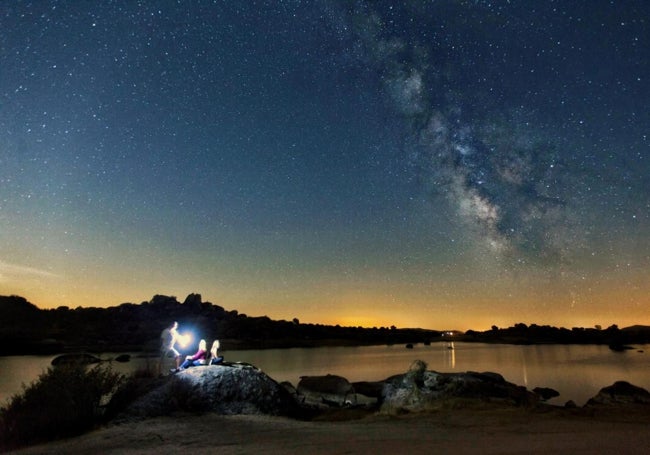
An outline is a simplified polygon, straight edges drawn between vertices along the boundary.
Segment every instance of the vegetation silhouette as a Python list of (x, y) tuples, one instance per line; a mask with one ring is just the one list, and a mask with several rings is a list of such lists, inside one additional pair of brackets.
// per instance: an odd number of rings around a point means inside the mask
[(301, 323), (296, 317), (292, 321), (273, 320), (266, 316), (252, 317), (203, 301), (200, 294), (189, 294), (181, 304), (174, 296), (155, 295), (150, 301), (138, 304), (126, 303), (110, 308), (80, 307), (73, 309), (64, 306), (44, 311), (20, 296), (0, 296), (0, 355), (14, 355), (39, 353), (48, 354), (77, 351), (97, 352), (158, 351), (161, 331), (172, 321), (178, 321), (181, 332), (192, 332), (195, 338), (219, 339), (223, 349), (253, 349), (342, 345), (395, 344), (427, 342), (440, 338), (442, 332), (416, 328), (399, 329), (394, 326), (377, 328), (349, 327)]
[(519, 344), (607, 344), (615, 351), (624, 351), (632, 344), (650, 343), (650, 327), (639, 325), (620, 329), (614, 324), (604, 330), (600, 327), (588, 328), (575, 327), (570, 329), (519, 323), (507, 328), (493, 327), (486, 331), (444, 331), (419, 328), (375, 327), (371, 328), (302, 323), (296, 317), (292, 321), (273, 320), (266, 316), (251, 317), (202, 300), (201, 294), (189, 294), (181, 304), (175, 296), (155, 295), (151, 300), (138, 304), (126, 303), (110, 308), (80, 307), (72, 309), (65, 306), (47, 310), (40, 309), (21, 296), (0, 296), (0, 355), (51, 354), (66, 352), (158, 352), (160, 331), (172, 321), (178, 321), (182, 332), (191, 331), (196, 338), (219, 339), (226, 350), (330, 346), (429, 343), (437, 341), (456, 341)]
[(126, 380), (125, 376), (115, 372), (108, 366), (98, 365), (90, 369), (82, 364), (70, 364), (60, 367), (51, 367), (32, 383), (24, 387), (22, 392), (13, 396), (8, 404), (0, 408), (0, 452), (26, 445), (67, 437), (76, 436), (94, 428), (108, 419), (105, 405), (113, 394), (122, 387)]

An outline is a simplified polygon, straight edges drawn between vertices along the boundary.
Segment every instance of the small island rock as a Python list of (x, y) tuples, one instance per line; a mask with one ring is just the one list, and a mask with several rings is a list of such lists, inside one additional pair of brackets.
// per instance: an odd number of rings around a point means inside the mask
[(540, 396), (541, 400), (545, 401), (559, 396), (560, 394), (559, 392), (551, 388), (545, 387), (534, 387), (533, 392)]

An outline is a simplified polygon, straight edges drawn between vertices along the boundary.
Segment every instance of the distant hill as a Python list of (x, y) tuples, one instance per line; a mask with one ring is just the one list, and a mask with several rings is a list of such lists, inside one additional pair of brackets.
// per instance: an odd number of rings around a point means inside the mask
[(251, 349), (347, 345), (410, 344), (452, 340), (472, 342), (523, 344), (560, 343), (567, 344), (606, 344), (615, 350), (628, 349), (630, 344), (650, 344), (650, 326), (637, 325), (620, 329), (615, 324), (605, 329), (575, 327), (570, 329), (519, 323), (507, 328), (496, 328), (482, 332), (470, 330), (466, 332), (429, 330), (416, 328), (376, 327), (372, 328), (335, 326), (300, 323), (297, 318), (291, 321), (270, 319), (266, 316), (252, 317), (203, 301), (200, 294), (189, 294), (182, 303), (172, 296), (156, 295), (150, 300), (139, 304), (125, 303), (110, 308), (80, 307), (73, 309), (64, 306), (48, 310), (40, 309), (20, 296), (0, 296), (0, 355), (44, 353), (50, 354), (73, 351), (108, 352), (141, 351), (153, 353), (158, 352), (160, 332), (173, 321), (179, 322), (179, 332), (191, 332), (196, 340), (187, 350), (193, 352), (200, 337), (209, 342), (219, 338), (223, 349)]
[(23, 297), (13, 295), (11, 296), (0, 296), (0, 320), (2, 320), (4, 325), (20, 320), (20, 318), (33, 316), (40, 311), (36, 306), (29, 302)]
[[(64, 306), (49, 310), (41, 310), (23, 298), (16, 296), (0, 297), (0, 355), (34, 353), (32, 352), (84, 350), (97, 352), (146, 351), (156, 352), (159, 347), (159, 337), (162, 330), (174, 321), (179, 322), (179, 332), (192, 331), (195, 339), (204, 338), (209, 342), (214, 339), (220, 339), (223, 349), (266, 348), (335, 345), (392, 344), (430, 342), (440, 337), (440, 331), (416, 329), (344, 327), (315, 324), (302, 324), (296, 319), (275, 321), (265, 316), (252, 317), (203, 301), (200, 294), (189, 294), (182, 303), (172, 296), (156, 295), (149, 301), (138, 304), (128, 303), (108, 308), (80, 307), (73, 309)], [(196, 349), (196, 343), (187, 349)]]
[(650, 343), (650, 327), (638, 325), (619, 330), (615, 324), (605, 329), (574, 327), (570, 329), (561, 327), (541, 326), (535, 324), (527, 325), (523, 323), (518, 323), (511, 327), (505, 328), (499, 328), (495, 326), (490, 330), (481, 332), (467, 331), (461, 339), (468, 341), (495, 343), (530, 344), (554, 343), (573, 344), (606, 344), (616, 350), (628, 344), (645, 344)]
[(644, 325), (635, 325), (627, 327), (626, 327), (620, 330), (626, 331), (645, 332), (650, 332), (650, 326)]

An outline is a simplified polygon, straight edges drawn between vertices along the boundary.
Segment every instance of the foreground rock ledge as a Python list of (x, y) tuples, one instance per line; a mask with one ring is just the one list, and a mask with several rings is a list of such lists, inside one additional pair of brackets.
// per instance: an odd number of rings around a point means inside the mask
[(195, 367), (187, 369), (167, 378), (161, 385), (139, 398), (128, 407), (122, 417), (149, 417), (167, 415), (178, 411), (201, 412), (212, 412), (225, 415), (244, 414), (257, 414), (291, 416), (298, 410), (294, 397), (282, 386), (254, 366), (246, 364), (226, 364)]
[[(415, 362), (408, 372), (387, 378), (383, 381), (350, 383), (347, 379), (335, 375), (303, 377), (296, 388), (287, 383), (280, 384), (252, 365), (235, 363), (190, 368), (163, 379), (159, 385), (132, 403), (120, 417), (128, 419), (169, 415), (178, 412), (210, 412), (225, 415), (245, 414), (250, 415), (271, 415), (304, 418), (313, 417), (320, 412), (335, 409), (357, 409), (391, 415), (407, 413), (433, 411), (450, 407), (486, 407), (501, 406), (525, 408), (534, 408), (543, 404), (545, 396), (507, 381), (499, 374), (490, 372), (440, 373), (426, 370), (426, 365)], [(584, 406), (592, 408), (604, 405), (621, 407), (633, 404), (650, 413), (650, 393), (643, 389), (624, 382), (619, 382), (603, 389)]]

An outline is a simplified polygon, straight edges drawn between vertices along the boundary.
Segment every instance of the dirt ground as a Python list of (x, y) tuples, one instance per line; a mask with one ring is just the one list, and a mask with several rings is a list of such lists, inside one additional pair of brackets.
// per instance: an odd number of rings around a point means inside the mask
[(318, 454), (423, 453), (478, 453), (485, 454), (608, 453), (627, 454), (646, 453), (650, 448), (649, 416), (647, 412), (637, 413), (625, 411), (596, 413), (579, 410), (536, 412), (519, 409), (502, 409), (482, 410), (460, 409), (394, 417), (373, 415), (354, 420), (341, 420), (332, 415), (325, 421), (300, 421), (279, 417), (258, 416), (184, 415), (156, 418), (125, 424), (108, 426), (79, 437), (26, 448), (15, 452), (23, 455), (56, 453), (85, 454), (204, 454), (213, 453), (226, 454)]

